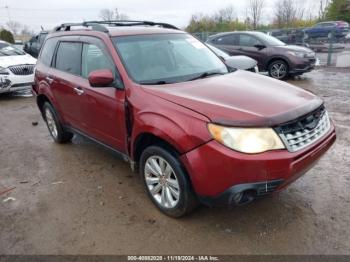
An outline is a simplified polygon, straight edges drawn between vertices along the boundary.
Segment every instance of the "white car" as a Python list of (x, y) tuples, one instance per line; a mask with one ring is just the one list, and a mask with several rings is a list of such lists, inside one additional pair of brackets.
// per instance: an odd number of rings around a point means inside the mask
[(242, 56), (231, 56), (225, 52), (207, 43), (206, 44), (216, 55), (220, 57), (227, 66), (242, 70), (250, 71), (252, 72), (259, 73), (258, 65), (258, 62), (250, 57), (241, 55)]
[(31, 56), (23, 51), (12, 45), (4, 41), (0, 41), (0, 93), (6, 93), (25, 90), (30, 90), (32, 85), (34, 81), (34, 68), (36, 63), (36, 59)]

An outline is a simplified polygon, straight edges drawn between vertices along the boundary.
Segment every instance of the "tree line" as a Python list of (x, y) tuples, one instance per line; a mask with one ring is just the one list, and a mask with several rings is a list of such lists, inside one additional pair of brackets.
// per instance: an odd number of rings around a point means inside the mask
[(243, 20), (238, 18), (236, 11), (233, 5), (220, 9), (212, 14), (193, 14), (187, 27), (186, 26), (186, 31), (193, 33), (206, 31), (209, 32), (216, 32), (240, 30), (265, 30), (281, 28), (297, 28), (310, 27), (318, 22), (330, 20), (342, 20), (350, 22), (350, 0), (318, 0), (319, 7), (318, 13), (316, 16), (314, 8), (307, 9), (305, 6), (294, 0), (279, 0), (275, 2), (273, 13), (273, 19), (268, 23), (261, 18), (266, 10), (266, 0), (247, 0), (246, 2), (245, 19)]

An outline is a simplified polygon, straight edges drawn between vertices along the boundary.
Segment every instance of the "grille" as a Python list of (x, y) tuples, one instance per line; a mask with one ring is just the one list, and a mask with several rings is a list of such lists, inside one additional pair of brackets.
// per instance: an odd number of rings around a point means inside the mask
[(295, 152), (306, 147), (315, 142), (329, 131), (331, 125), (327, 111), (322, 107), (315, 112), (303, 118), (292, 123), (287, 124), (276, 128), (276, 130), (289, 151), (291, 152)]
[(18, 75), (29, 75), (33, 74), (34, 70), (34, 65), (21, 65), (17, 66), (13, 66), (9, 67), (10, 70), (13, 74)]

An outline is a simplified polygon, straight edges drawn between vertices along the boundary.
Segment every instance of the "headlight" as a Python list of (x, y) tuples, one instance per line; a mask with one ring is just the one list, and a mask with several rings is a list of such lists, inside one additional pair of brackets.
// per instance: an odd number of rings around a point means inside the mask
[(7, 68), (0, 67), (0, 75), (9, 75), (9, 71), (8, 73)]
[(266, 151), (280, 149), (284, 149), (285, 147), (281, 140), (276, 133), (272, 128), (237, 128), (225, 127), (213, 124), (209, 124), (208, 127), (209, 130), (214, 139), (224, 145), (234, 150), (245, 153), (261, 153)]
[(305, 57), (305, 53), (303, 52), (291, 51), (287, 52), (292, 55), (297, 57), (304, 58)]

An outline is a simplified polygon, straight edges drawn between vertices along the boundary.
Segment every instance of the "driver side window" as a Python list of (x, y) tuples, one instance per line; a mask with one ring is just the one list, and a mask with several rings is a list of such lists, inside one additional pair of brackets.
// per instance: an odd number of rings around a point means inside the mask
[(261, 45), (261, 42), (257, 39), (256, 38), (249, 35), (242, 35), (244, 34), (240, 35), (240, 42), (239, 40), (240, 46), (253, 47), (256, 45)]
[(110, 69), (113, 73), (114, 76), (116, 73), (116, 69), (113, 63), (100, 48), (95, 45), (91, 44), (84, 44), (83, 46), (82, 57), (82, 77), (87, 78), (88, 78), (89, 74), (93, 71), (105, 69)]

